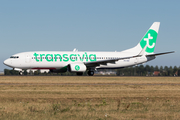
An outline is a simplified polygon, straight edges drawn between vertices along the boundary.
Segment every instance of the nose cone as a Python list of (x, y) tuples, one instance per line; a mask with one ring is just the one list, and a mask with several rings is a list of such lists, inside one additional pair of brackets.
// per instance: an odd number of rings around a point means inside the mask
[(7, 58), (4, 62), (5, 65), (10, 66), (11, 65), (11, 61), (8, 59)]

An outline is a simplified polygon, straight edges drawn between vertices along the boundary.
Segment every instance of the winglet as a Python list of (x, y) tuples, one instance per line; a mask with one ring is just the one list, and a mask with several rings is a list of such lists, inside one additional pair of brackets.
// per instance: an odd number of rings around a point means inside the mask
[(141, 51), (138, 55), (140, 58), (140, 56), (144, 55), (145, 51), (147, 47), (147, 44)]

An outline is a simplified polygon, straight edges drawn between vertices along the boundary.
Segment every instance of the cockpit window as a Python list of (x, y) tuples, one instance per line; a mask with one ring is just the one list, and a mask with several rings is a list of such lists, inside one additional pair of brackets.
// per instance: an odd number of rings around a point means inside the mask
[(16, 59), (20, 57), (18, 56), (11, 56), (10, 58)]

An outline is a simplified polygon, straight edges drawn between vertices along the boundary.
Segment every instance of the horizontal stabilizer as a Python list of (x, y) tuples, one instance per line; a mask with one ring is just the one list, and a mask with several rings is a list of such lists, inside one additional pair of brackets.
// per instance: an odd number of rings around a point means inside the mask
[(170, 51), (172, 52), (168, 52), (160, 53), (152, 54), (146, 55), (147, 57), (150, 56), (148, 57), (153, 56), (164, 55), (165, 54), (174, 53), (176, 51)]

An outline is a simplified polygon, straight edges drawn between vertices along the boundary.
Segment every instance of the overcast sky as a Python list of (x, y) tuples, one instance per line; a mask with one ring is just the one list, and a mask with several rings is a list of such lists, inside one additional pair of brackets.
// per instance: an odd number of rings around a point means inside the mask
[(165, 0), (161, 1), (153, 0), (128, 0), (124, 1), (118, 0), (49, 0), (32, 0), (28, 1), (24, 0), (5, 0), (0, 2), (0, 72), (5, 68), (11, 69), (3, 65), (3, 61), (11, 56), (11, 55), (22, 52), (31, 51), (71, 51), (76, 48), (80, 51), (121, 51), (135, 46), (141, 39), (153, 22), (157, 21), (161, 23), (156, 45), (155, 53), (171, 51), (177, 51), (173, 54), (159, 56), (154, 60), (145, 64), (156, 66), (154, 65), (163, 66), (180, 66), (179, 62), (180, 60), (180, 37), (179, 39), (180, 31), (180, 0)]

